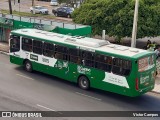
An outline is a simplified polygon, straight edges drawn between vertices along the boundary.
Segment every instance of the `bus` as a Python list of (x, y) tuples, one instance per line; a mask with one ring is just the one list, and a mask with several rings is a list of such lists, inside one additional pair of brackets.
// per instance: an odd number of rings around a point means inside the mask
[(92, 88), (98, 89), (115, 93), (127, 96), (134, 97), (139, 96), (153, 89), (155, 83), (156, 61), (154, 52), (120, 45), (112, 44), (109, 41), (90, 38), (82, 36), (76, 36), (64, 35), (56, 33), (50, 32), (34, 29), (29, 29), (25, 28), (11, 31), (9, 43), (10, 47), (10, 62), (19, 65), (23, 66), (26, 71), (31, 72), (34, 70), (38, 71), (61, 78), (65, 80), (76, 83), (81, 88), (85, 90)]

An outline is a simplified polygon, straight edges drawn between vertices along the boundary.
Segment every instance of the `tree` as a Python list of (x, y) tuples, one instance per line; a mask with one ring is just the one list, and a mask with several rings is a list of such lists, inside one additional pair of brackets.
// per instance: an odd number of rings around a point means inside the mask
[(9, 11), (11, 15), (12, 13), (12, 9), (11, 0), (8, 0), (9, 6)]
[[(81, 6), (81, 7), (75, 10), (73, 14), (73, 21), (76, 23), (80, 24), (91, 25), (93, 30), (93, 34), (95, 35), (96, 34), (101, 35), (102, 30), (105, 29), (107, 35), (117, 37), (119, 41), (122, 37), (131, 37), (132, 33), (133, 22), (134, 10), (135, 0), (86, 0)], [(137, 38), (141, 38), (147, 36), (156, 36), (160, 35), (160, 1), (158, 0), (140, 0), (138, 23)]]

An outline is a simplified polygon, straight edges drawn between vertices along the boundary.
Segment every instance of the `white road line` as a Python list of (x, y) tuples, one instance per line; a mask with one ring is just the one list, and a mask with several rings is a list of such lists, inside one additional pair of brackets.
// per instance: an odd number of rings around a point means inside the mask
[(20, 74), (16, 74), (16, 75), (27, 79), (34, 80), (34, 79)]
[(51, 109), (47, 107), (37, 104), (37, 106), (44, 108), (51, 111), (57, 111), (55, 110)]
[(42, 108), (44, 108), (48, 110), (53, 111), (57, 113), (62, 114), (62, 113), (50, 108), (44, 106), (39, 104), (36, 105)]
[(84, 94), (77, 92), (74, 93), (87, 97), (100, 101), (101, 101), (101, 99), (94, 97)]

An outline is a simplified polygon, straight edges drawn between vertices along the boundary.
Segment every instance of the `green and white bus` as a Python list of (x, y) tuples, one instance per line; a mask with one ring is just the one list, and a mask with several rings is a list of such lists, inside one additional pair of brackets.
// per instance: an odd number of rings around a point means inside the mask
[(153, 89), (155, 82), (155, 76), (156, 66), (155, 53), (150, 51), (118, 45), (112, 44), (105, 40), (101, 40), (79, 36), (73, 36), (65, 35), (33, 29), (20, 29), (11, 31), (10, 40), (10, 62), (19, 65), (24, 66), (25, 70), (29, 72), (33, 70), (39, 71), (45, 73), (56, 76), (65, 80), (77, 83), (83, 89), (94, 88), (112, 92), (132, 97), (139, 96)]

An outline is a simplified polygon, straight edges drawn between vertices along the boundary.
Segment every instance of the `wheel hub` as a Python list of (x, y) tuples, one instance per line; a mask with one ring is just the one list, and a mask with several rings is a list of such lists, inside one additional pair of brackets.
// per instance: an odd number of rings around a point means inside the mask
[(81, 83), (83, 87), (87, 87), (86, 84), (87, 86), (87, 81), (83, 79)]
[(27, 62), (26, 67), (28, 70), (31, 68), (31, 65), (28, 63)]

